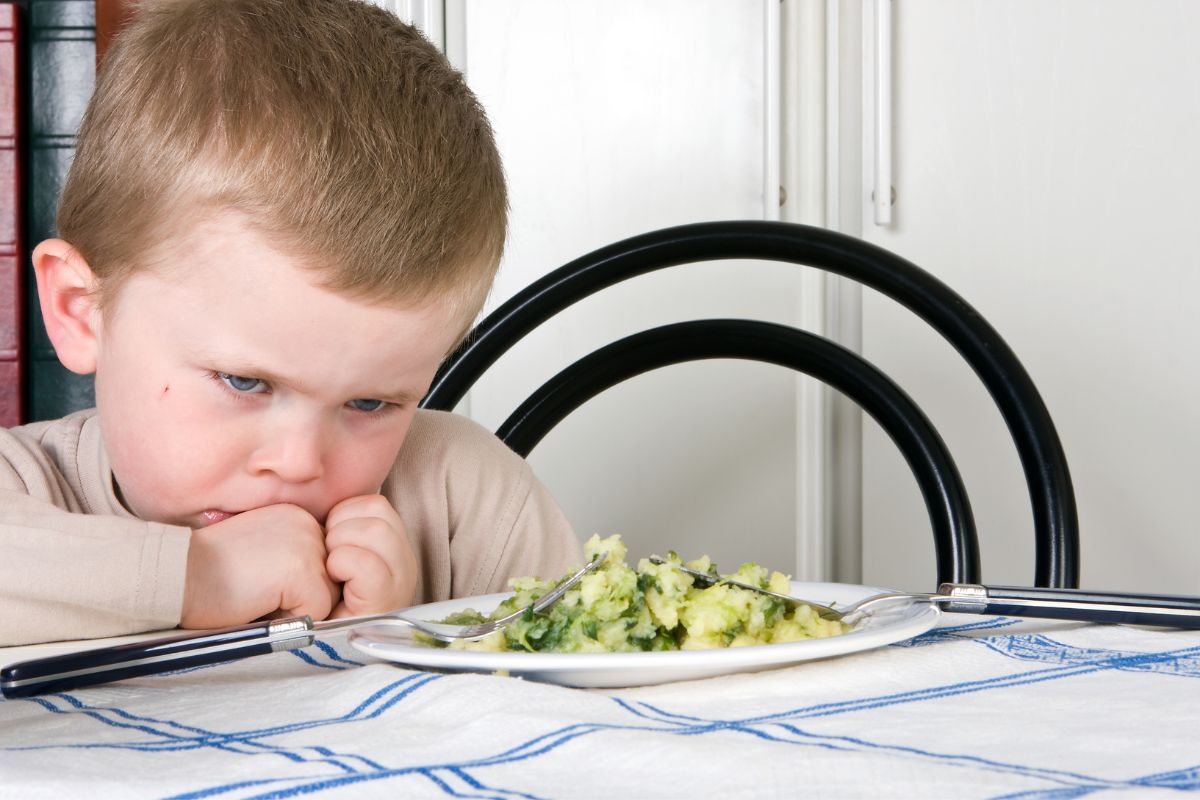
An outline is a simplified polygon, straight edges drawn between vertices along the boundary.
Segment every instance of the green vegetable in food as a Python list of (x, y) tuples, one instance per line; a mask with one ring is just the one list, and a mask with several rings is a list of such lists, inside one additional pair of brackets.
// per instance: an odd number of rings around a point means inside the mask
[[(602, 551), (608, 554), (603, 566), (586, 576), (557, 603), (537, 615), (531, 613), (480, 640), (454, 642), (448, 647), (468, 650), (550, 652), (621, 652), (704, 649), (787, 642), (838, 635), (847, 630), (843, 623), (822, 619), (805, 604), (790, 613), (784, 603), (767, 595), (718, 583), (704, 589), (693, 585), (693, 578), (666, 563), (657, 565), (643, 558), (634, 570), (625, 563), (626, 549), (618, 534), (603, 539), (594, 534), (584, 546), (587, 560)], [(444, 621), (459, 624), (504, 616), (530, 605), (557, 584), (532, 576), (510, 580), (514, 594), (487, 617), (468, 609)], [(788, 577), (748, 562), (729, 578), (781, 593), (789, 592)], [(688, 562), (686, 566), (717, 575), (715, 567), (707, 556)], [(679, 557), (672, 551), (667, 560), (680, 563)]]

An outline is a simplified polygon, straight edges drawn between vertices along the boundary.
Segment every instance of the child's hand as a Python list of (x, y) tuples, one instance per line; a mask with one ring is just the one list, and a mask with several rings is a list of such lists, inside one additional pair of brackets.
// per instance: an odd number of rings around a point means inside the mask
[(322, 527), (309, 513), (294, 505), (279, 504), (248, 511), (193, 532), (189, 546), (181, 628), (214, 628), (246, 623), (265, 616), (308, 616), (324, 620), (338, 600), (338, 589), (325, 572), (326, 549)]
[(331, 618), (386, 612), (411, 605), (415, 592), (417, 563), (401, 518), (382, 495), (366, 495), (347, 499), (334, 506), (327, 517), (325, 545), (328, 551), (326, 566), (329, 577), (342, 583), (342, 601), (334, 608)]

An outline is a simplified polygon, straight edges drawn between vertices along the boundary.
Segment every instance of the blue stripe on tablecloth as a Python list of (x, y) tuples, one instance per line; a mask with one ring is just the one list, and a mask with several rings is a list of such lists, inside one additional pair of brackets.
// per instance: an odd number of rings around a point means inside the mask
[(959, 640), (972, 637), (963, 637), (961, 633), (1000, 629), (1020, 624), (1021, 620), (1005, 617), (992, 617), (980, 621), (958, 625), (937, 627), (917, 637), (893, 643), (888, 647), (899, 648), (908, 648), (921, 647), (939, 644), (952, 640)]
[(1132, 671), (1147, 671), (1184, 677), (1200, 677), (1200, 656), (1159, 659), (1140, 659), (1145, 653), (1068, 645), (1042, 634), (1027, 634), (981, 639), (979, 643), (998, 653), (1018, 660), (1060, 664), (1094, 663), (1111, 659), (1119, 655), (1131, 658), (1130, 664), (1117, 664), (1116, 669)]
[(901, 703), (908, 703), (1048, 681), (1084, 674), (1114, 670), (1145, 671), (1153, 667), (1164, 668), (1174, 664), (1180, 671), (1174, 674), (1194, 675), (1199, 667), (1195, 660), (1200, 657), (1200, 645), (1165, 652), (1135, 653), (1120, 651), (1096, 651), (1097, 656), (1087, 661), (987, 678), (948, 684), (875, 697), (866, 697), (787, 710), (756, 718), (762, 721), (799, 716), (806, 717), (824, 716), (880, 708)]
[(1014, 800), (1018, 798), (1037, 798), (1041, 800), (1066, 800), (1085, 796), (1094, 792), (1108, 789), (1109, 787), (1084, 786), (1062, 788), (1026, 790), (1015, 793), (996, 796), (993, 800)]
[[(913, 755), (950, 765), (976, 767), (985, 771), (1012, 774), (1076, 786), (1080, 784), (1109, 787), (1128, 786), (1131, 781), (1102, 779), (1094, 776), (1069, 770), (1035, 767), (964, 753), (940, 752), (916, 746), (874, 742), (860, 737), (810, 732), (788, 723), (773, 723), (792, 735), (841, 749), (860, 751), (890, 752), (899, 755)], [(754, 731), (758, 735), (778, 741), (788, 741), (781, 737), (767, 736), (761, 731)]]
[(1195, 791), (1200, 790), (1200, 766), (1193, 766), (1185, 769), (1164, 773), (1158, 773), (1127, 781), (1117, 787), (1091, 784), (1068, 788), (1043, 790), (1039, 789), (1024, 790), (999, 796), (994, 800), (1017, 800), (1021, 798), (1029, 798), (1033, 800), (1057, 800), (1057, 798), (1072, 798), (1111, 788), (1125, 789), (1145, 787)]
[(322, 663), (318, 660), (319, 656), (315, 656), (304, 649), (290, 651), (292, 655), (312, 666), (325, 669), (340, 670), (364, 666), (364, 662), (346, 658), (338, 653), (336, 649), (327, 643), (318, 640), (313, 643), (323, 656), (334, 663)]
[[(91, 706), (67, 693), (27, 699), (56, 714), (82, 713), (108, 726), (137, 730), (160, 738), (159, 742), (85, 743), (7, 747), (2, 749), (12, 751), (51, 749), (111, 749), (150, 752), (192, 750), (208, 748), (244, 755), (276, 755), (298, 763), (326, 763), (353, 774), (360, 770), (342, 760), (360, 761), (369, 769), (383, 769), (381, 765), (365, 757), (351, 754), (340, 754), (323, 747), (283, 747), (253, 740), (334, 724), (344, 724), (377, 717), (421, 687), (444, 676), (424, 673), (412, 673), (374, 692), (351, 711), (339, 717), (320, 720), (310, 720), (267, 728), (221, 733), (179, 723), (131, 713), (120, 708)], [(72, 706), (68, 710), (57, 707), (52, 700), (61, 700)], [(313, 758), (305, 753), (312, 751), (321, 758)], [(166, 726), (167, 731), (155, 726)], [(183, 733), (168, 729), (177, 728)]]
[[(280, 800), (382, 779), (416, 776), (423, 777), (450, 797), (514, 798), (520, 800), (548, 800), (544, 796), (487, 785), (457, 767), (438, 767), (434, 768), (404, 768), (376, 774), (347, 776), (329, 779), (322, 779), (296, 786), (281, 788), (252, 796), (246, 800)], [(214, 794), (210, 791), (171, 796), (165, 800), (202, 800)], [(221, 787), (221, 791), (234, 791), (245, 786), (231, 785), (227, 787)], [(475, 793), (467, 794), (454, 783), (463, 784)]]
[(1187, 789), (1200, 789), (1200, 764), (1185, 769), (1162, 773), (1158, 773), (1139, 779), (1137, 783), (1151, 786)]
[[(679, 720), (693, 720), (693, 728), (689, 733), (707, 732), (717, 730), (738, 732), (781, 743), (807, 744), (833, 750), (858, 751), (864, 750), (885, 751), (903, 755), (913, 755), (959, 766), (974, 766), (1002, 772), (1060, 782), (1081, 781), (1116, 786), (1126, 786), (1130, 781), (1105, 780), (1074, 771), (1031, 767), (964, 753), (944, 753), (908, 745), (886, 744), (846, 735), (810, 732), (788, 722), (774, 721), (765, 723), (754, 720), (743, 722), (732, 720), (709, 720), (668, 712), (647, 703), (637, 703), (652, 714), (648, 714), (632, 707), (629, 703), (621, 701), (620, 705), (632, 713), (646, 719), (681, 724)], [(796, 739), (781, 737), (770, 732), (773, 728), (779, 728), (793, 735)]]

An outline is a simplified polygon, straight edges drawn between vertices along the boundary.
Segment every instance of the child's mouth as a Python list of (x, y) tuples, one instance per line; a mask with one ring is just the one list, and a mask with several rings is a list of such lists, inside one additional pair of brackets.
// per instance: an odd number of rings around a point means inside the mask
[(221, 510), (213, 510), (207, 510), (201, 513), (205, 526), (215, 524), (229, 518), (235, 514)]

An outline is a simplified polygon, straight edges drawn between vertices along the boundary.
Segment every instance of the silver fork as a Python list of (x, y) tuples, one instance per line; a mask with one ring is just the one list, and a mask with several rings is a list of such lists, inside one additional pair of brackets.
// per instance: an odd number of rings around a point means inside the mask
[(348, 618), (315, 623), (314, 628), (321, 631), (351, 627), (372, 623), (398, 624), (418, 630), (440, 641), (447, 642), (458, 640), (478, 640), (530, 613), (539, 613), (554, 604), (586, 575), (600, 566), (607, 558), (607, 552), (601, 552), (580, 569), (530, 605), (503, 617), (472, 625), (454, 625), (415, 618), (400, 612), (390, 612), (385, 614)]
[(1047, 618), (1102, 623), (1114, 623), (1186, 628), (1200, 628), (1200, 597), (1119, 593), (1086, 590), (1033, 587), (988, 586), (976, 584), (942, 583), (934, 594), (889, 592), (875, 594), (840, 609), (808, 600), (781, 594), (742, 582), (690, 568), (652, 555), (651, 563), (670, 565), (706, 586), (722, 583), (778, 598), (791, 609), (801, 604), (809, 606), (822, 618), (854, 625), (875, 608), (916, 603), (930, 603), (955, 613)]
[[(739, 581), (688, 567), (678, 562), (667, 560), (657, 556), (649, 556), (648, 561), (658, 565), (667, 565), (690, 576), (704, 587), (715, 585), (719, 583), (751, 591), (778, 599), (792, 611), (800, 605), (808, 605), (822, 618), (835, 621), (844, 621), (849, 612), (837, 610), (830, 606), (779, 593)], [(877, 599), (883, 599), (881, 595)]]
[(175, 636), (95, 649), (15, 663), (0, 670), (0, 692), (6, 697), (22, 697), (104, 683), (309, 646), (318, 635), (368, 624), (393, 624), (413, 628), (441, 641), (479, 639), (529, 613), (541, 612), (556, 602), (585, 576), (603, 563), (608, 554), (600, 552), (587, 564), (530, 605), (502, 618), (472, 625), (451, 625), (421, 619), (400, 611), (314, 622), (310, 617), (260, 621), (232, 628)]

